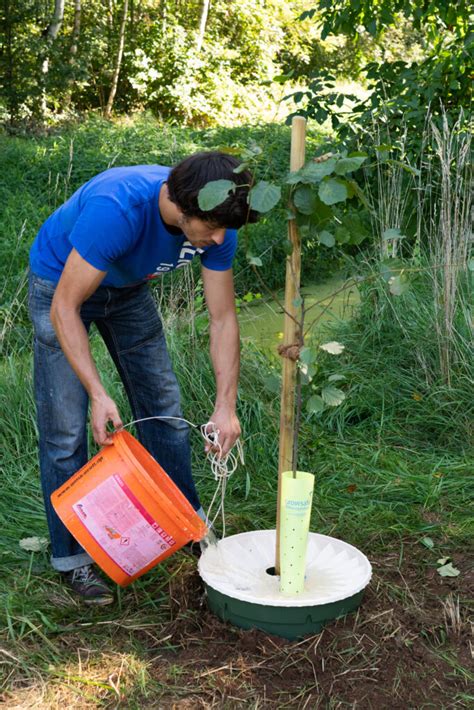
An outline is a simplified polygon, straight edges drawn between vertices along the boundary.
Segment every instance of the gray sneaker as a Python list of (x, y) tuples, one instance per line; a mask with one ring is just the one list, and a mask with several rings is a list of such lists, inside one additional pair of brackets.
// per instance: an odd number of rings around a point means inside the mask
[(74, 592), (82, 598), (83, 602), (89, 605), (106, 605), (110, 604), (115, 600), (112, 592), (105, 582), (95, 571), (91, 565), (86, 565), (75, 569), (69, 572), (63, 573), (63, 577)]

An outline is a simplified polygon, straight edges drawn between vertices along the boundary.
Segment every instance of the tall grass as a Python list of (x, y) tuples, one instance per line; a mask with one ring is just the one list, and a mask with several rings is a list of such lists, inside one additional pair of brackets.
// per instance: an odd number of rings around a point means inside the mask
[[(399, 383), (406, 380), (406, 371), (397, 366), (397, 362), (410, 362), (410, 371), (418, 372), (419, 378), (431, 392), (435, 389), (437, 393), (430, 403), (439, 416), (439, 426), (433, 426), (442, 441), (449, 441), (453, 420), (444, 422), (443, 402), (460, 402), (460, 420), (456, 422), (460, 437), (467, 445), (473, 430), (467, 421), (472, 412), (473, 375), (472, 364), (473, 333), (472, 262), (472, 201), (473, 191), (471, 149), (472, 138), (462, 112), (454, 122), (443, 111), (440, 129), (434, 122), (428, 109), (418, 156), (407, 156), (407, 133), (402, 133), (396, 145), (391, 145), (390, 129), (375, 124), (370, 141), (376, 159), (365, 171), (373, 230), (379, 245), (364, 272), (370, 284), (361, 312), (366, 324), (357, 319), (355, 324), (360, 338), (371, 341), (374, 334), (383, 332), (398, 356), (387, 375), (396, 371)], [(407, 288), (412, 292), (398, 298), (392, 297), (380, 276), (385, 269), (400, 279), (402, 295)], [(416, 381), (412, 380), (411, 385), (416, 398)], [(380, 342), (380, 352), (386, 352), (384, 342)], [(434, 418), (425, 411), (425, 417), (430, 421)], [(359, 263), (355, 268), (365, 270)]]
[[(431, 262), (434, 304), (436, 314), (435, 329), (438, 346), (440, 369), (445, 382), (450, 386), (452, 381), (452, 369), (455, 364), (455, 358), (467, 359), (471, 363), (473, 325), (472, 316), (474, 301), (470, 292), (471, 280), (468, 270), (468, 259), (472, 250), (473, 187), (472, 174), (471, 133), (462, 130), (462, 116), (451, 128), (444, 113), (441, 131), (434, 123), (430, 125), (437, 163), (434, 168), (432, 160), (427, 167), (427, 177), (437, 192), (429, 202), (428, 213), (423, 225), (428, 237)], [(439, 179), (434, 178), (439, 173)]]
[(436, 451), (448, 450), (469, 452), (473, 442), (474, 402), (469, 340), (467, 329), (457, 335), (457, 346), (462, 355), (451, 367), (451, 380), (448, 386), (439, 365), (436, 325), (437, 314), (432, 297), (431, 270), (429, 264), (412, 272), (412, 283), (409, 291), (398, 297), (391, 294), (387, 284), (380, 275), (378, 263), (365, 265), (366, 283), (360, 286), (361, 302), (350, 321), (335, 325), (332, 334), (347, 347), (339, 362), (339, 372), (345, 376), (349, 384), (349, 393), (345, 402), (329, 416), (329, 423), (346, 438), (356, 431), (366, 431), (367, 435), (391, 445), (413, 447)]

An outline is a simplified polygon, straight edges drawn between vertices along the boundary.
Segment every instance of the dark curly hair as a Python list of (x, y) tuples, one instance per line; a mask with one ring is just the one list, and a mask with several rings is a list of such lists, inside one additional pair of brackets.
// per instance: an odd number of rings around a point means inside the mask
[[(252, 174), (247, 169), (235, 174), (234, 169), (240, 165), (241, 161), (226, 153), (218, 151), (210, 151), (197, 153), (184, 159), (171, 170), (167, 180), (169, 199), (176, 204), (186, 217), (196, 217), (215, 226), (238, 229), (248, 222), (252, 223), (258, 221), (259, 213), (250, 209), (247, 200), (248, 191), (253, 183)], [(229, 180), (237, 185), (236, 189), (230, 193), (226, 200), (210, 211), (201, 210), (198, 203), (198, 192), (209, 182), (221, 179)]]

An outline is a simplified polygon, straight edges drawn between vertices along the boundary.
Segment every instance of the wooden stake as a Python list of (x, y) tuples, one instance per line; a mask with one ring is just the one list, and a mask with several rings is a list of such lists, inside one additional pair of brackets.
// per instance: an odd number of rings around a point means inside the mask
[[(276, 541), (275, 574), (280, 574), (280, 511), (282, 480), (282, 472), (293, 469), (293, 444), (295, 409), (295, 387), (297, 362), (287, 357), (283, 357), (283, 366), (281, 400), (279, 455), (277, 506), (276, 525)], [(295, 299), (299, 296), (301, 265), (301, 246), (299, 234), (295, 220), (289, 220), (288, 237), (292, 245), (292, 253), (287, 257), (286, 264), (285, 299), (284, 334), (283, 345), (288, 347), (299, 342), (299, 336), (297, 324), (290, 316), (298, 320), (299, 309), (295, 304)], [(304, 165), (305, 155), (305, 135), (306, 121), (303, 117), (295, 116), (292, 121), (290, 167), (291, 172), (298, 170)]]

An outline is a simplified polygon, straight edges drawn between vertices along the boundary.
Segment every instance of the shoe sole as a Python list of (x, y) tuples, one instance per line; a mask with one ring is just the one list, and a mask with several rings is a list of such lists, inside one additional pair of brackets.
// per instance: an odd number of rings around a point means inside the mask
[(115, 597), (112, 596), (108, 597), (104, 597), (91, 599), (87, 599), (83, 598), (83, 601), (86, 605), (91, 606), (104, 606), (112, 604), (114, 602), (114, 598)]

